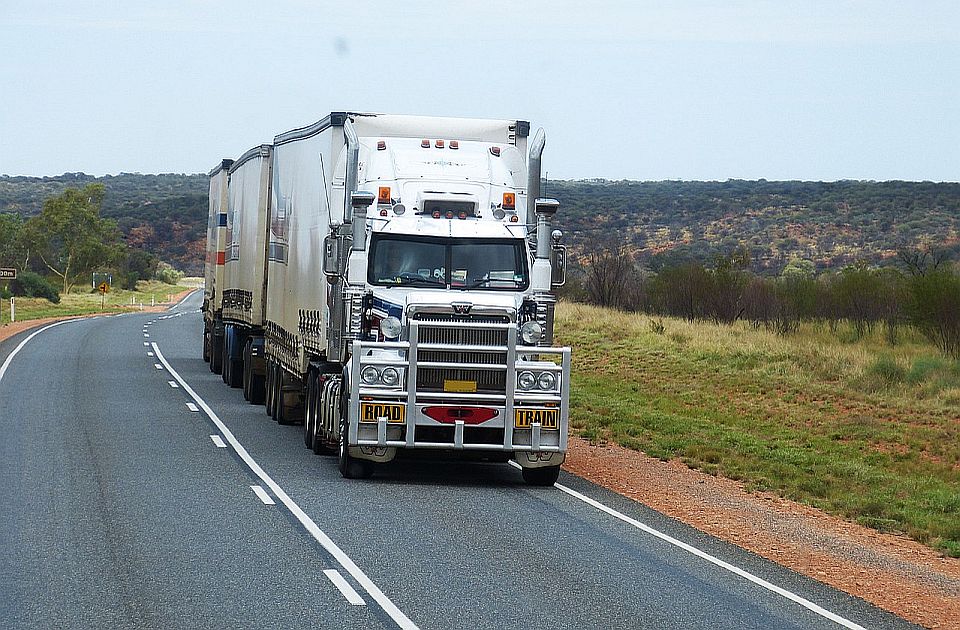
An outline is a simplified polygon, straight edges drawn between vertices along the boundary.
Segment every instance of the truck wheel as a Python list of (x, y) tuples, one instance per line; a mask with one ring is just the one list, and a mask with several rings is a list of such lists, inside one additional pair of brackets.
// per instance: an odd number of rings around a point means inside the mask
[(315, 411), (316, 405), (317, 383), (317, 376), (315, 372), (308, 372), (306, 388), (306, 398), (303, 424), (304, 428), (303, 436), (304, 442), (306, 448), (312, 449), (316, 434)]
[(242, 354), (240, 359), (232, 359), (231, 356), (237, 353), (234, 347), (242, 338), (234, 332), (228, 336), (229, 342), (225, 344), (226, 349), (225, 354), (224, 366), (225, 380), (226, 384), (233, 388), (241, 387), (242, 383), (244, 364)]
[(553, 486), (559, 478), (560, 466), (548, 466), (537, 468), (522, 468), (522, 475), (524, 480), (528, 485), (541, 486)]
[(228, 373), (230, 365), (229, 358), (229, 351), (230, 339), (226, 329), (222, 338), (220, 363), (221, 369), (220, 373), (221, 379), (225, 384), (228, 383)]
[(243, 360), (243, 378), (244, 396), (246, 400), (252, 404), (263, 404), (265, 396), (264, 375), (254, 374), (252, 370), (252, 340), (248, 339), (244, 349)]
[(365, 479), (370, 477), (373, 472), (373, 467), (372, 462), (352, 457), (349, 453), (347, 445), (347, 438), (348, 426), (345, 418), (341, 419), (339, 451), (339, 470), (342, 477), (349, 479)]
[(209, 332), (205, 330), (203, 334), (202, 343), (202, 358), (204, 362), (210, 362), (210, 337)]
[(250, 387), (251, 367), (251, 363), (249, 355), (250, 345), (249, 341), (244, 345), (243, 358), (242, 383), (242, 391), (244, 400), (250, 402)]
[(213, 373), (217, 374), (221, 374), (222, 368), (223, 343), (224, 339), (222, 335), (216, 335), (215, 333), (211, 333), (210, 362), (210, 368)]
[(274, 397), (274, 365), (272, 361), (268, 360), (266, 364), (265, 400), (265, 411), (267, 415), (271, 417), (273, 416)]

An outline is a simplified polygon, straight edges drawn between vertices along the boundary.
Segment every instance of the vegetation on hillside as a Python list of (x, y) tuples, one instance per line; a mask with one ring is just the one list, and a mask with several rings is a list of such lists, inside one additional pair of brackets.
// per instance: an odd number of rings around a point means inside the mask
[[(837, 182), (758, 181), (694, 182), (674, 181), (652, 182), (590, 180), (586, 181), (545, 181), (542, 192), (561, 201), (557, 224), (565, 232), (574, 261), (616, 235), (641, 265), (655, 269), (685, 261), (707, 263), (742, 246), (748, 251), (754, 271), (777, 274), (793, 259), (809, 260), (817, 270), (834, 269), (859, 262), (885, 264), (893, 260), (899, 250), (934, 244), (960, 252), (960, 183), (843, 181)], [(147, 250), (191, 275), (202, 275), (207, 209), (208, 178), (202, 174), (145, 175), (128, 173), (97, 178), (81, 173), (68, 173), (60, 176), (39, 178), (0, 176), (0, 213), (15, 213), (25, 217), (39, 213), (43, 200), (68, 188), (96, 182), (105, 186), (102, 216), (116, 220), (127, 243)]]

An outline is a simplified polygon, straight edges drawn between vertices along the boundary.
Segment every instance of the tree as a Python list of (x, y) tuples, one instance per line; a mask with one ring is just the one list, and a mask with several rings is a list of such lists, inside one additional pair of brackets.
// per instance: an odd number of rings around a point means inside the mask
[(28, 259), (22, 236), (23, 221), (19, 215), (7, 214), (0, 214), (0, 266), (15, 266), (22, 271), (26, 270)]
[(31, 256), (37, 256), (50, 271), (63, 280), (63, 293), (68, 292), (80, 279), (88, 277), (92, 271), (122, 259), (124, 248), (115, 222), (100, 216), (105, 190), (103, 184), (90, 184), (82, 189), (67, 189), (61, 194), (46, 200), (40, 213), (26, 221), (23, 228), (24, 241), (29, 245)]

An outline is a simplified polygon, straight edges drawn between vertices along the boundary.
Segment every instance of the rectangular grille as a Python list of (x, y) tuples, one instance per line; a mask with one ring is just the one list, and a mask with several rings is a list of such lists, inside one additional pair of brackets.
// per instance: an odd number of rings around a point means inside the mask
[[(508, 342), (507, 330), (503, 328), (443, 327), (429, 326), (433, 322), (481, 324), (504, 324), (510, 321), (507, 316), (462, 316), (446, 314), (418, 314), (415, 319), (419, 322), (418, 344), (425, 343), (458, 346), (506, 346)], [(505, 391), (506, 372), (501, 369), (477, 369), (420, 367), (417, 372), (417, 389), (421, 391), (443, 391), (444, 380), (476, 381), (478, 392), (499, 393)], [(506, 363), (506, 352), (472, 352), (452, 350), (418, 350), (418, 361), (458, 364), (497, 364), (502, 365)]]

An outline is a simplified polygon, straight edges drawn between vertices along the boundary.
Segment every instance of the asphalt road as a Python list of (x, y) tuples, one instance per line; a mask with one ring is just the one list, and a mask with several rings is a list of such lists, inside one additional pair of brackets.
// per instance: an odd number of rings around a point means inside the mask
[(334, 457), (317, 457), (303, 446), (300, 426), (279, 426), (208, 370), (200, 355), (201, 323), (197, 293), (168, 314), (142, 313), (67, 322), (42, 331), (20, 348), (29, 331), (0, 344), (0, 367), (15, 351), (0, 380), (0, 626), (16, 628), (398, 628), (838, 628), (906, 628), (914, 626), (871, 605), (687, 527), (645, 507), (564, 472), (557, 488), (527, 488), (516, 468), (501, 464), (399, 461), (382, 468), (372, 480), (350, 481), (340, 478)]

